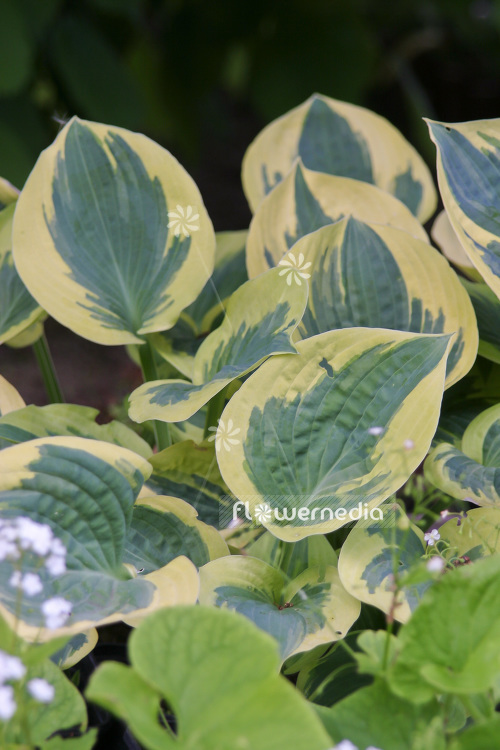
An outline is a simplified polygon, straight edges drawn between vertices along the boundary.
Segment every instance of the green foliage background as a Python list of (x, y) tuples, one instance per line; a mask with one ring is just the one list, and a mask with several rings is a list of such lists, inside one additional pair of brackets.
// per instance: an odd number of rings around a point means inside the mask
[(403, 0), (389, 5), (369, 0), (162, 0), (0, 0), (0, 174), (21, 188), (40, 151), (54, 139), (59, 123), (74, 114), (144, 132), (170, 149), (194, 172), (217, 228), (241, 228), (249, 217), (239, 186), (239, 166), (245, 148), (263, 124), (303, 101), (314, 91), (367, 106), (391, 119), (432, 163), (434, 151), (420, 119), (423, 115), (451, 121), (498, 116), (500, 97), (500, 0)]

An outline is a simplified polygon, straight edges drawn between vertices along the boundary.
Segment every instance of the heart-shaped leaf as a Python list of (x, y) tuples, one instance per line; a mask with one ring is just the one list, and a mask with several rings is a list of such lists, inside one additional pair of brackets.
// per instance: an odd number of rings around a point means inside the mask
[(253, 278), (279, 263), (282, 258), (300, 238), (324, 226), (332, 224), (349, 215), (366, 222), (385, 224), (405, 230), (417, 238), (426, 241), (428, 237), (422, 226), (405, 205), (389, 194), (374, 186), (354, 179), (323, 174), (309, 170), (299, 161), (280, 183), (261, 204), (251, 223), (246, 248), (246, 261), (249, 278)]
[(383, 515), (378, 506), (404, 483), (426, 455), (436, 428), (442, 395), (449, 337), (413, 334), (379, 329), (354, 328), (327, 332), (297, 343), (298, 356), (274, 357), (248, 378), (228, 403), (221, 417), (225, 432), (219, 426), (217, 456), (222, 476), (232, 492), (255, 519), (284, 541), (296, 541), (309, 535), (331, 531), (351, 521), (367, 517), (380, 521)]
[(262, 200), (289, 172), (296, 158), (300, 158), (308, 169), (328, 174), (352, 178), (374, 184), (398, 198), (423, 222), (434, 213), (436, 202), (436, 193), (429, 170), (422, 159), (396, 128), (383, 118), (366, 109), (315, 93), (304, 103), (268, 125), (249, 146), (243, 161), (242, 176), (243, 186), (252, 211), (256, 210)]
[(215, 241), (212, 226), (195, 183), (170, 153), (146, 137), (123, 129), (79, 120), (75, 116), (61, 131), (53, 144), (41, 154), (18, 200), (14, 221), (13, 252), (19, 274), (33, 296), (48, 313), (80, 335), (102, 344), (142, 343), (141, 335), (173, 327), (183, 308), (195, 299), (212, 273)]
[(477, 354), (478, 336), (474, 310), (456, 275), (438, 252), (428, 244), (392, 227), (365, 223), (350, 217), (306, 235), (295, 244), (290, 254), (310, 262), (309, 299), (298, 330), (304, 338), (333, 329), (365, 326), (426, 333), (456, 333), (448, 359), (446, 387), (450, 386), (466, 374), (473, 364)]

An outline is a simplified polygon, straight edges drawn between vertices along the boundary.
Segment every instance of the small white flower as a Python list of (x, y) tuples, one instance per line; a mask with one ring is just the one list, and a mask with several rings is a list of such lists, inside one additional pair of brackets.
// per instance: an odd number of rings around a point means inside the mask
[(427, 532), (424, 536), (424, 540), (426, 541), (429, 546), (433, 546), (440, 538), (440, 533), (436, 530), (438, 529), (434, 529), (430, 532)]
[(4, 538), (0, 538), (0, 562), (8, 558), (14, 560), (19, 558), (20, 556), (19, 550), (16, 543)]
[(41, 608), (45, 619), (46, 627), (50, 629), (56, 629), (63, 626), (69, 617), (71, 613), (72, 606), (70, 602), (61, 597), (55, 597), (44, 601)]
[(256, 506), (254, 513), (256, 519), (259, 523), (263, 524), (263, 523), (271, 521), (272, 515), (272, 509), (267, 503), (263, 503)]
[(0, 685), (9, 680), (18, 680), (22, 678), (26, 672), (26, 668), (20, 659), (3, 651), (0, 651)]
[(17, 519), (17, 525), (19, 537), (19, 543), (22, 549), (26, 550), (30, 549), (37, 554), (44, 557), (50, 550), (53, 539), (53, 534), (51, 528), (46, 524), (40, 524), (31, 520), (30, 518), (21, 517)]
[(199, 219), (199, 214), (195, 212), (194, 207), (189, 205), (185, 208), (178, 204), (175, 211), (168, 212), (168, 216), (170, 220), (167, 227), (173, 229), (175, 235), (178, 236), (182, 233), (186, 237), (190, 236), (191, 232), (199, 231), (200, 227), (197, 223)]
[(39, 593), (43, 590), (43, 585), (40, 577), (36, 574), (27, 572), (22, 578), (21, 587), (24, 593), (28, 596), (34, 596)]
[(51, 555), (45, 559), (45, 566), (50, 574), (55, 577), (61, 575), (66, 571), (66, 567), (65, 558), (60, 555)]
[(308, 279), (312, 275), (304, 271), (313, 264), (310, 262), (304, 263), (304, 256), (301, 252), (297, 259), (291, 251), (284, 258), (280, 260), (278, 266), (284, 266), (283, 270), (280, 271), (279, 276), (286, 275), (287, 284), (291, 286), (293, 280), (300, 287), (302, 283), (301, 279)]
[(234, 428), (233, 420), (229, 419), (226, 427), (222, 419), (219, 419), (218, 423), (218, 427), (209, 427), (209, 430), (215, 432), (215, 434), (209, 437), (209, 441), (215, 440), (215, 447), (218, 452), (222, 447), (229, 453), (231, 446), (236, 445), (241, 441), (234, 436), (240, 433), (240, 428)]
[(55, 690), (54, 686), (42, 678), (34, 678), (27, 683), (27, 688), (32, 697), (39, 702), (44, 703), (51, 703), (55, 694)]
[(372, 427), (371, 427), (367, 430), (368, 434), (369, 434), (373, 436), (377, 436), (381, 435), (384, 431), (384, 428), (380, 426), (374, 426)]
[(441, 518), (446, 519), (450, 513), (451, 512), (446, 509), (444, 511), (443, 509), (440, 513)]
[(51, 555), (59, 556), (64, 557), (66, 556), (67, 550), (65, 546), (60, 539), (55, 537), (51, 543), (50, 552)]
[(356, 746), (350, 741), (346, 739), (347, 740), (342, 740), (341, 742), (334, 746), (333, 750), (358, 750), (357, 746)]
[(414, 441), (410, 439), (408, 439), (403, 442), (403, 446), (405, 450), (409, 451), (413, 449), (414, 449), (415, 445)]
[(14, 699), (14, 691), (11, 685), (2, 685), (0, 688), (0, 721), (7, 721), (12, 718), (17, 708), (17, 705)]
[(440, 556), (434, 555), (427, 561), (426, 566), (427, 570), (432, 573), (438, 573), (442, 572), (445, 567), (445, 562)]
[(19, 570), (15, 570), (12, 574), (9, 580), (9, 585), (15, 588), (19, 588), (21, 586), (22, 580), (22, 575), (20, 571)]

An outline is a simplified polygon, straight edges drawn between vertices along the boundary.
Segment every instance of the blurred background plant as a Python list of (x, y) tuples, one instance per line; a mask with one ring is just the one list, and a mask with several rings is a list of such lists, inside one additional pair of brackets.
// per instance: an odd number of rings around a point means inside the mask
[(267, 122), (303, 101), (314, 91), (372, 108), (393, 121), (432, 164), (435, 154), (420, 118), (424, 115), (452, 121), (498, 116), (500, 112), (500, 0), (402, 0), (389, 4), (369, 0), (189, 0), (0, 0), (0, 174), (21, 188), (40, 151), (52, 141), (61, 122), (75, 114), (88, 119), (110, 123), (146, 133), (173, 151), (197, 179), (216, 229), (238, 229), (247, 225), (250, 216), (238, 181), (241, 159), (248, 143)]

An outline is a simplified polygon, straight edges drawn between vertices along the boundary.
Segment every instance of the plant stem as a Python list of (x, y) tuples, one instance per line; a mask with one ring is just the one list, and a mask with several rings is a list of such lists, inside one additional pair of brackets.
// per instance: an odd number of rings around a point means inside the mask
[(204, 432), (204, 440), (209, 436), (209, 427), (216, 427), (225, 405), (226, 395), (226, 386), (208, 402), (206, 416)]
[(57, 377), (45, 333), (32, 345), (32, 346), (43, 380), (46, 393), (50, 403), (64, 403), (65, 401)]
[[(138, 350), (144, 382), (155, 381), (158, 377), (153, 348), (148, 340), (142, 345), (138, 346)], [(155, 437), (158, 450), (160, 451), (168, 447), (172, 444), (168, 423), (157, 420), (152, 420)]]

